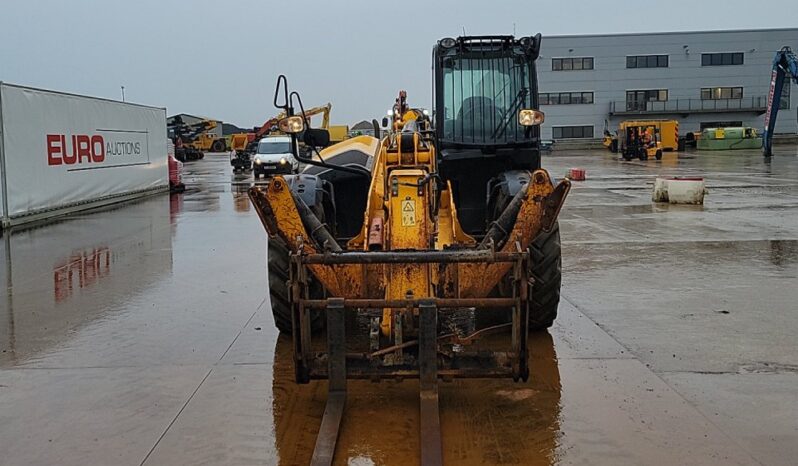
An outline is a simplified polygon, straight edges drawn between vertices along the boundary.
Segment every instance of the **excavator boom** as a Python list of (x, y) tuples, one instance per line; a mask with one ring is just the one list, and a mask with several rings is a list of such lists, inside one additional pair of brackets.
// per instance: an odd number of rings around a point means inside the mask
[(763, 140), (763, 155), (766, 157), (772, 157), (772, 141), (784, 86), (789, 86), (791, 80), (798, 84), (798, 57), (792, 52), (791, 48), (785, 46), (776, 53), (773, 62), (770, 87), (767, 104), (767, 108), (765, 116)]

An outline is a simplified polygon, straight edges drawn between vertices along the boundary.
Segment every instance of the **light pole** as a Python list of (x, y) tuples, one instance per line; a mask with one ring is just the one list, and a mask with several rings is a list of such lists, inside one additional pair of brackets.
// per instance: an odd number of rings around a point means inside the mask
[(125, 102), (125, 86), (121, 86), (121, 91), (122, 101)]

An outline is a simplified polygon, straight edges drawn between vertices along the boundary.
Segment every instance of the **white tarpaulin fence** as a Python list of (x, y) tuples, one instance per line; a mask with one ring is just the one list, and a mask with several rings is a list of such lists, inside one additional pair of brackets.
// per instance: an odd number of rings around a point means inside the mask
[(2, 171), (0, 195), (4, 225), (24, 222), (34, 216), (38, 218), (75, 206), (125, 198), (168, 187), (166, 116), (165, 109), (47, 91), (0, 83), (0, 162)]

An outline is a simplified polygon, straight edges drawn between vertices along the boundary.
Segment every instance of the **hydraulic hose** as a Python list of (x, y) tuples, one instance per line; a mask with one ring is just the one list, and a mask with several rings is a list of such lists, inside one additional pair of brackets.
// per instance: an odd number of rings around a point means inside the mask
[(318, 218), (307, 205), (299, 196), (292, 192), (293, 197), (300, 217), (306, 230), (310, 233), (311, 239), (316, 243), (315, 246), (320, 250), (328, 248), (333, 252), (341, 252), (342, 250), (340, 246), (324, 224)]
[(528, 182), (513, 198), (498, 218), (492, 223), (485, 236), (479, 245), (477, 249), (485, 249), (489, 248), (492, 242), (497, 249), (501, 247), (514, 227), (518, 214), (523, 203), (529, 186)]

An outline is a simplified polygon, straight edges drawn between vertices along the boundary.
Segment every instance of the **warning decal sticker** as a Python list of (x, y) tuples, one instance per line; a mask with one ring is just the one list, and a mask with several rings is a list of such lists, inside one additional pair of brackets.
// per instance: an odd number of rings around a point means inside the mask
[(401, 204), (401, 221), (402, 226), (416, 226), (416, 219), (415, 202), (410, 199), (404, 199)]

